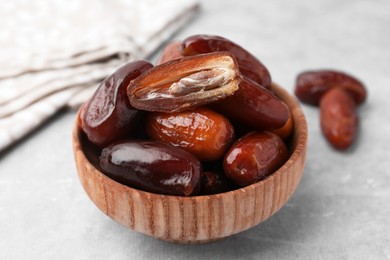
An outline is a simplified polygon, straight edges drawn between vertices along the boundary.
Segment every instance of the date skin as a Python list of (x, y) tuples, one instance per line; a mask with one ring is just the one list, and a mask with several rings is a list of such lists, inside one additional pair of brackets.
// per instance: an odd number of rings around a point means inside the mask
[(202, 168), (200, 161), (194, 156), (180, 148), (174, 147), (166, 143), (154, 141), (144, 141), (128, 140), (115, 143), (103, 149), (100, 158), (100, 167), (107, 176), (123, 184), (139, 189), (150, 192), (169, 195), (187, 196), (198, 194), (200, 187), (200, 183)]
[(226, 155), (224, 161), (224, 169), (226, 176), (239, 186), (246, 186), (254, 183), (262, 179), (271, 174), (284, 164), (284, 163), (288, 158), (288, 151), (286, 146), (282, 139), (278, 135), (267, 132), (251, 132), (235, 142)]
[(146, 123), (146, 127), (149, 137), (154, 140), (163, 141), (182, 148), (198, 157), (202, 161), (213, 161), (222, 158), (233, 141), (234, 137), (234, 129), (228, 119), (214, 111), (203, 107), (200, 107), (193, 110), (173, 113), (151, 113), (147, 116)]
[(320, 119), (322, 132), (331, 145), (338, 150), (344, 150), (350, 147), (353, 143), (356, 137), (358, 126), (358, 117), (355, 102), (346, 90), (339, 88), (335, 88), (328, 91), (322, 98), (320, 102)]
[(233, 190), (237, 188), (226, 176), (223, 172), (209, 171), (205, 171), (202, 176), (201, 181), (201, 189), (200, 194), (202, 195), (206, 195), (217, 194)]
[(231, 191), (236, 189), (240, 187), (235, 184), (229, 179), (227, 177), (224, 172), (223, 167), (223, 160), (217, 160), (219, 161), (207, 162), (203, 162), (202, 166), (203, 172), (201, 180), (201, 184), (200, 195), (208, 195), (221, 193)]
[(283, 140), (287, 140), (291, 135), (293, 131), (294, 127), (294, 124), (293, 119), (291, 113), (290, 109), (289, 112), (289, 116), (287, 121), (283, 127), (279, 128), (271, 131), (274, 133), (280, 136)]
[(214, 103), (211, 106), (213, 109), (222, 114), (236, 124), (241, 124), (255, 130), (271, 130), (281, 128), (286, 124), (289, 117), (289, 110), (287, 106), (272, 93), (268, 90), (247, 78), (244, 78), (240, 84), (238, 89), (232, 96)]
[(211, 35), (194, 35), (184, 40), (182, 44), (182, 54), (185, 56), (190, 56), (198, 54), (206, 53), (223, 51), (227, 51), (231, 53), (236, 57), (239, 67), (239, 69), (243, 76), (247, 77), (251, 79), (269, 90), (271, 87), (271, 76), (267, 68), (255, 57), (249, 52), (242, 47), (235, 43), (225, 38), (219, 36)]
[(296, 82), (295, 90), (295, 94), (301, 102), (312, 105), (318, 106), (323, 95), (329, 90), (335, 88), (341, 88), (347, 91), (351, 96), (357, 105), (362, 104), (366, 99), (367, 93), (363, 83), (354, 77), (345, 73), (339, 71), (331, 70), (318, 70), (316, 71), (310, 71), (304, 72), (298, 75)]
[(181, 41), (174, 41), (165, 46), (165, 47), (162, 52), (158, 62), (157, 61), (157, 65), (173, 60), (184, 57), (181, 52)]
[(113, 141), (118, 140), (131, 134), (137, 125), (141, 112), (131, 106), (128, 99), (126, 90), (129, 83), (143, 73), (154, 66), (146, 61), (141, 60), (139, 61), (129, 62), (121, 67), (103, 81), (98, 88), (90, 100), (83, 106), (81, 114), (81, 126), (90, 141), (98, 146), (103, 147)]

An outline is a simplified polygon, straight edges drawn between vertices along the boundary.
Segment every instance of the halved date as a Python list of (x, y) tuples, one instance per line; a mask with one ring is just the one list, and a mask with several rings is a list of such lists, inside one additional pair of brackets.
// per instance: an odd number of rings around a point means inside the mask
[(318, 70), (316, 71), (310, 71), (304, 72), (298, 75), (296, 82), (295, 90), (295, 94), (299, 99), (301, 101), (308, 104), (318, 106), (321, 98), (327, 91), (333, 88), (341, 88), (347, 91), (351, 96), (357, 105), (361, 104), (365, 101), (367, 94), (366, 90), (363, 84), (359, 80), (352, 76), (345, 73), (333, 70)]
[(176, 112), (207, 104), (231, 95), (238, 89), (238, 85), (241, 80), (236, 60), (232, 55), (226, 52), (219, 52), (182, 58), (167, 62), (153, 68), (142, 75), (132, 82), (128, 87), (128, 97), (132, 105), (140, 110), (166, 112)]
[(104, 173), (109, 177), (123, 184), (146, 191), (161, 194), (185, 196), (198, 194), (200, 187), (200, 183), (202, 168), (200, 161), (194, 156), (178, 147), (174, 147), (166, 143), (154, 141), (142, 141), (128, 140), (115, 143), (103, 149), (100, 158), (100, 166)]
[(271, 77), (269, 72), (267, 68), (255, 57), (249, 52), (242, 47), (235, 43), (225, 38), (219, 36), (211, 35), (194, 35), (184, 40), (182, 44), (182, 54), (185, 56), (197, 55), (198, 54), (215, 52), (226, 51), (230, 52), (234, 56), (236, 57), (238, 63), (239, 69), (243, 76), (247, 77), (253, 80), (268, 89), (271, 87)]
[(140, 115), (140, 111), (131, 106), (128, 99), (126, 89), (129, 83), (143, 73), (154, 66), (146, 61), (140, 60), (127, 63), (121, 67), (103, 81), (98, 88), (90, 100), (83, 107), (81, 113), (81, 126), (90, 141), (98, 146), (103, 147), (113, 141), (118, 140), (128, 135), (134, 130), (137, 125), (138, 119)]
[(285, 125), (289, 117), (289, 111), (287, 106), (273, 94), (268, 90), (259, 85), (255, 82), (245, 77), (240, 84), (238, 90), (231, 96), (225, 99), (216, 102), (211, 105), (212, 108), (224, 115), (233, 122), (244, 125), (255, 130), (271, 130), (279, 128)]

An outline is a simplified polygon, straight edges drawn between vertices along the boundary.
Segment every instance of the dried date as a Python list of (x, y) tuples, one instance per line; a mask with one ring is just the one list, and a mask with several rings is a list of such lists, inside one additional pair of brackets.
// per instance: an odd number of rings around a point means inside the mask
[(271, 86), (271, 76), (267, 68), (255, 57), (249, 52), (239, 45), (225, 38), (219, 36), (211, 35), (194, 35), (184, 40), (182, 44), (182, 54), (185, 56), (197, 55), (198, 54), (216, 52), (225, 51), (229, 52), (236, 57), (238, 63), (239, 69), (243, 76), (247, 77), (253, 80), (264, 87), (269, 89)]
[(366, 99), (367, 93), (365, 88), (363, 84), (359, 80), (352, 76), (342, 72), (333, 70), (318, 70), (316, 71), (310, 71), (304, 72), (298, 75), (296, 82), (295, 90), (295, 94), (299, 99), (301, 101), (308, 104), (318, 106), (322, 96), (329, 90), (333, 88), (341, 88), (347, 91), (351, 96), (357, 105), (363, 103)]
[(100, 158), (100, 166), (104, 173), (111, 178), (125, 185), (147, 191), (161, 194), (185, 196), (194, 195), (199, 192), (202, 169), (201, 163), (196, 157), (180, 148), (172, 146), (166, 143), (154, 141), (141, 141), (129, 140), (115, 143), (103, 149)]
[(140, 60), (140, 61), (129, 62), (121, 67), (103, 81), (98, 88), (90, 100), (83, 106), (81, 114), (81, 127), (91, 142), (102, 147), (115, 140), (117, 140), (129, 135), (135, 130), (140, 116), (140, 111), (131, 106), (128, 99), (126, 89), (129, 83), (143, 73), (154, 66), (148, 62)]
[(338, 88), (330, 89), (321, 99), (320, 104), (320, 119), (322, 132), (329, 142), (337, 149), (344, 150), (350, 147), (353, 143), (356, 137), (358, 125), (358, 117), (355, 103), (351, 96), (344, 89)]
[(164, 112), (178, 112), (210, 103), (231, 95), (238, 89), (238, 85), (241, 80), (236, 60), (232, 55), (226, 52), (219, 52), (182, 58), (164, 63), (151, 69), (132, 82), (128, 87), (128, 95), (131, 105), (141, 110)]
[(235, 142), (226, 155), (224, 161), (224, 169), (226, 176), (238, 185), (243, 186), (252, 184), (266, 177), (281, 167), (288, 157), (288, 151), (286, 146), (282, 139), (278, 135), (267, 132), (251, 132)]
[(287, 140), (291, 135), (293, 131), (294, 127), (294, 123), (292, 115), (290, 110), (289, 109), (289, 114), (287, 122), (280, 128), (270, 131), (280, 136), (283, 140)]
[(158, 65), (169, 61), (184, 57), (181, 53), (181, 42), (179, 41), (174, 41), (165, 46), (157, 63)]
[(200, 195), (208, 195), (221, 193), (233, 190), (237, 188), (226, 176), (223, 172), (211, 171), (206, 171), (202, 174), (201, 183)]
[(147, 118), (146, 123), (146, 128), (150, 138), (156, 140), (163, 141), (182, 148), (193, 154), (203, 161), (213, 161), (222, 158), (233, 141), (234, 137), (234, 129), (228, 119), (218, 113), (204, 107), (200, 107), (193, 110), (173, 113), (150, 113)]
[(182, 53), (184, 56), (188, 56), (205, 53), (224, 51), (228, 51), (236, 57), (240, 71), (242, 75), (251, 79), (266, 88), (270, 88), (272, 80), (271, 81), (271, 76), (267, 68), (254, 56), (249, 52), (239, 45), (225, 38), (219, 36), (213, 35), (194, 35), (184, 40), (182, 44)]
[(255, 82), (246, 78), (244, 78), (240, 84), (238, 90), (231, 96), (212, 104), (212, 108), (224, 115), (233, 122), (244, 125), (254, 130), (271, 130), (279, 128), (285, 125), (289, 117), (289, 111), (287, 106), (273, 94), (268, 90), (259, 85)]

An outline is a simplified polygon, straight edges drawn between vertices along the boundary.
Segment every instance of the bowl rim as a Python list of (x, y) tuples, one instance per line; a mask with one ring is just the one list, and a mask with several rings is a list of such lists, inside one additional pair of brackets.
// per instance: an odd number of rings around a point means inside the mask
[[(78, 110), (73, 129), (73, 146), (75, 157), (76, 155), (76, 151), (80, 151), (83, 161), (97, 173), (99, 177), (105, 179), (105, 181), (112, 182), (129, 192), (137, 192), (141, 195), (146, 196), (152, 199), (154, 197), (171, 199), (175, 199), (192, 202), (196, 200), (197, 202), (220, 197), (228, 194), (233, 195), (251, 190), (254, 190), (268, 182), (271, 182), (280, 175), (287, 171), (288, 168), (293, 167), (295, 161), (300, 159), (304, 155), (303, 162), (305, 164), (305, 150), (307, 146), (308, 133), (307, 122), (302, 109), (296, 98), (290, 94), (286, 90), (275, 83), (272, 83), (272, 89), (274, 89), (276, 94), (281, 100), (287, 104), (290, 109), (293, 119), (293, 125), (294, 133), (292, 134), (298, 135), (295, 142), (291, 145), (295, 147), (294, 148), (288, 159), (280, 168), (270, 175), (259, 181), (250, 185), (233, 190), (215, 194), (205, 195), (183, 196), (159, 194), (146, 191), (130, 187), (114, 180), (103, 173), (92, 164), (85, 155), (79, 138), (81, 129), (79, 126), (79, 114), (81, 113), (82, 107)], [(299, 120), (299, 125), (295, 123)]]

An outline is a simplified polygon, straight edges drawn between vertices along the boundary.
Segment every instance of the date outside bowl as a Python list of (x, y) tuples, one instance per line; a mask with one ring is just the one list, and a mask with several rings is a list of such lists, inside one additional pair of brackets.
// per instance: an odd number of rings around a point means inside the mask
[(187, 197), (154, 194), (129, 187), (115, 181), (105, 175), (95, 167), (87, 158), (81, 137), (77, 119), (73, 131), (73, 148), (77, 171), (81, 183), (88, 196), (101, 211), (120, 224), (141, 233), (163, 240), (178, 243), (205, 243), (224, 238), (251, 228), (267, 219), (279, 210), (289, 200), (299, 184), (303, 173), (306, 154), (307, 136), (307, 124), (303, 112), (296, 99), (279, 86), (273, 84), (273, 88), (278, 97), (284, 101), (290, 108), (294, 123), (294, 129), (289, 145), (290, 157), (282, 167), (266, 178), (254, 184), (235, 190), (219, 194)]

